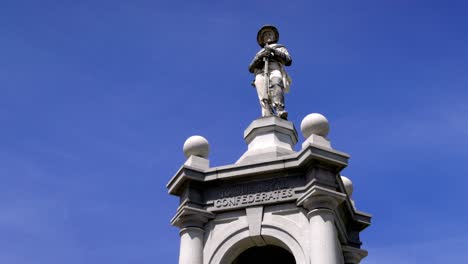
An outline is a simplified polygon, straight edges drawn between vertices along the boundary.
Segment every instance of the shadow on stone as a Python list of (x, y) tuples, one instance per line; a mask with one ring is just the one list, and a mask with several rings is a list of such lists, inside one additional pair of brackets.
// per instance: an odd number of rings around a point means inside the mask
[(292, 254), (286, 250), (280, 247), (268, 245), (263, 247), (253, 247), (248, 249), (239, 255), (231, 264), (257, 264), (261, 263), (280, 264), (294, 264), (296, 263)]

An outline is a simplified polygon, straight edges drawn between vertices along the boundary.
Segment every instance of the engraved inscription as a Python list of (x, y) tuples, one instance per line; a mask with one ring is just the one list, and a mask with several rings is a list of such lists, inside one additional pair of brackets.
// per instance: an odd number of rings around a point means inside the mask
[(227, 197), (215, 200), (214, 203), (215, 208), (221, 208), (241, 206), (258, 204), (268, 202), (283, 200), (289, 198), (293, 196), (293, 192), (292, 187), (288, 189), (276, 190), (268, 192), (262, 192), (258, 193), (241, 195), (242, 196)]
[(268, 203), (286, 200), (292, 197), (294, 193), (294, 191), (285, 179), (275, 179), (273, 180), (265, 181), (241, 184), (232, 185), (219, 190), (217, 198), (214, 201), (214, 207), (217, 209), (222, 209), (226, 208), (239, 207), (264, 203)]
[(220, 191), (219, 196), (222, 198), (232, 197), (237, 196), (241, 196), (246, 194), (250, 194), (262, 192), (268, 192), (276, 190), (286, 189), (290, 188), (287, 181), (284, 179), (276, 179), (266, 182), (257, 182), (245, 184), (238, 184), (234, 185), (224, 188)]

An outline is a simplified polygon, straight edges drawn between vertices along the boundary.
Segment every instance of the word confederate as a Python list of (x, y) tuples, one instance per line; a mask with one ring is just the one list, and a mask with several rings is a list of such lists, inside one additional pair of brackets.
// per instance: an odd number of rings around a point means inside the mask
[(283, 189), (281, 190), (277, 190), (252, 194), (248, 194), (244, 195), (225, 198), (215, 200), (214, 203), (215, 208), (220, 208), (240, 206), (256, 204), (272, 201), (284, 200), (293, 196), (293, 189)]

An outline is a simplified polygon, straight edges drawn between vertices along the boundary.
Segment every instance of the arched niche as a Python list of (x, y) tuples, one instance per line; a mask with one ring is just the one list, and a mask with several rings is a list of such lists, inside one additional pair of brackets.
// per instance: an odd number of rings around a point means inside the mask
[[(253, 239), (249, 235), (249, 229), (244, 229), (227, 236), (226, 240), (223, 241), (211, 256), (207, 259), (205, 263), (214, 264), (231, 264), (244, 252), (251, 248), (257, 247)], [(269, 227), (264, 227), (262, 230), (262, 237), (266, 244), (266, 246), (272, 246), (279, 247), (288, 252), (292, 255), (295, 261), (294, 264), (307, 264), (306, 257), (301, 246), (290, 234), (281, 229)]]
[(286, 250), (281, 247), (269, 245), (259, 247), (259, 246), (252, 247), (246, 250), (239, 255), (233, 260), (232, 264), (247, 264), (270, 263), (293, 264), (296, 264), (294, 257), (290, 252)]

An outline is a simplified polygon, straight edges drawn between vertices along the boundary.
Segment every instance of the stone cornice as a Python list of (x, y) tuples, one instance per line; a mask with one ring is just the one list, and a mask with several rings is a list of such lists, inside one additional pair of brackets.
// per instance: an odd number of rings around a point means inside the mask
[(210, 219), (214, 218), (214, 214), (205, 210), (188, 206), (189, 205), (184, 206), (179, 208), (179, 209), (175, 215), (171, 220), (171, 224), (180, 228), (193, 227), (197, 227), (202, 228), (205, 223)]
[(205, 180), (205, 174), (206, 176), (205, 170), (198, 168), (192, 167), (187, 165), (183, 165), (170, 180), (166, 186), (169, 190), (167, 191), (171, 194), (175, 195), (179, 194), (178, 189), (186, 182), (191, 180), (201, 182)]
[(359, 264), (361, 260), (367, 256), (368, 254), (369, 253), (365, 250), (353, 247), (346, 246), (342, 246), (343, 253), (345, 262), (347, 264)]
[(296, 169), (307, 166), (314, 161), (332, 169), (332, 171), (339, 172), (347, 166), (349, 156), (345, 153), (312, 144), (310, 144), (298, 153), (266, 161), (255, 163), (250, 163), (229, 165), (205, 169), (195, 168), (184, 164), (171, 179), (167, 185), (169, 194), (179, 195), (181, 191), (181, 187), (188, 181), (192, 180), (194, 181), (205, 182), (224, 179), (236, 179), (258, 174), (263, 174), (283, 170)]
[(371, 223), (371, 221), (372, 215), (364, 212), (359, 211), (355, 210), (354, 213), (353, 217), (355, 220), (354, 227), (359, 231), (360, 231), (368, 227)]
[(345, 200), (346, 200), (346, 195), (320, 186), (314, 185), (308, 190), (300, 197), (298, 198), (297, 202), (297, 206), (301, 206), (309, 210), (320, 209), (324, 209), (335, 210), (337, 206)]
[[(366, 228), (371, 224), (371, 221), (372, 215), (358, 210), (354, 207), (352, 202), (349, 196), (347, 194), (346, 196), (346, 200), (343, 204), (347, 209), (347, 211), (351, 213), (354, 220), (353, 228), (357, 230), (361, 231)], [(341, 190), (344, 194), (346, 192), (344, 187), (342, 184), (342, 182), (338, 181)]]

